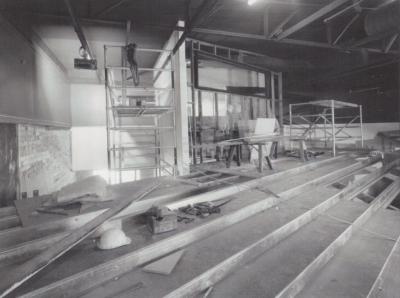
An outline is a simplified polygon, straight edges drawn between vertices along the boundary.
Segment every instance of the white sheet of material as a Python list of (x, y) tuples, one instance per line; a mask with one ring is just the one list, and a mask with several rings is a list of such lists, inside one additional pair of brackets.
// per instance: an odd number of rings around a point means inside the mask
[[(257, 118), (255, 126), (254, 134), (252, 135), (257, 136), (271, 136), (278, 135), (279, 133), (279, 124), (276, 118)], [(270, 152), (271, 152), (272, 142), (268, 142), (264, 147), (263, 145), (263, 156), (269, 156)], [(250, 160), (253, 161), (257, 161), (258, 159), (258, 154), (256, 149), (252, 147), (251, 152), (251, 156)]]

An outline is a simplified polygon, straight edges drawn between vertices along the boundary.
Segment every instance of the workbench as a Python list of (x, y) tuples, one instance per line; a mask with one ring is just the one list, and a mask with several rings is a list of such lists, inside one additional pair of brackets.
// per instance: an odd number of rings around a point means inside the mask
[[(224, 147), (229, 147), (228, 151), (228, 155), (226, 160), (226, 164), (227, 168), (229, 168), (233, 159), (234, 153), (236, 150), (236, 161), (238, 166), (242, 165), (241, 164), (241, 157), (242, 145), (248, 145), (255, 148), (258, 152), (258, 171), (261, 172), (263, 171), (263, 165), (264, 159), (263, 152), (262, 148), (269, 143), (277, 144), (286, 140), (290, 142), (298, 142), (299, 146), (300, 159), (304, 162), (308, 160), (306, 152), (305, 138), (301, 137), (294, 137), (275, 135), (277, 136), (266, 136), (260, 137), (256, 136), (237, 139), (227, 140), (217, 143), (217, 145), (219, 148), (218, 152), (223, 152)], [(264, 156), (271, 170), (273, 169), (269, 156)]]

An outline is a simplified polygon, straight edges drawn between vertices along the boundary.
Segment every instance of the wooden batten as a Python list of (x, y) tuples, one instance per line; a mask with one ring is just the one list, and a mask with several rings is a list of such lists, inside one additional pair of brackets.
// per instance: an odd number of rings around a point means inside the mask
[[(246, 219), (278, 204), (284, 200), (291, 199), (292, 190), (290, 189), (280, 193), (280, 199), (272, 196), (268, 196), (261, 201), (254, 203), (243, 208), (186, 231), (177, 234), (112, 260), (88, 269), (25, 294), (21, 297), (56, 297), (62, 295), (66, 297), (75, 296), (84, 291), (101, 284), (115, 277), (130, 271), (145, 263), (163, 256), (223, 230), (228, 227)], [(326, 180), (335, 176), (336, 179), (341, 176), (341, 172), (334, 172), (327, 175), (321, 181), (321, 177), (316, 178), (303, 185), (295, 187), (297, 192), (305, 191), (310, 185), (319, 183), (324, 186)], [(354, 171), (353, 165), (347, 167)]]
[(297, 231), (333, 206), (337, 204), (342, 198), (349, 199), (353, 198), (381, 178), (384, 174), (381, 170), (377, 170), (370, 174), (355, 184), (351, 184), (315, 207), (299, 216), (290, 222), (279, 228), (268, 235), (232, 256), (180, 287), (165, 296), (165, 298), (186, 297), (192, 297), (213, 286), (230, 274), (274, 246), (281, 241)]
[(398, 282), (400, 279), (400, 238), (399, 236), (393, 247), (380, 272), (378, 276), (368, 294), (367, 297), (368, 298), (396, 297), (399, 293), (399, 286)]
[(276, 296), (276, 298), (295, 297), (304, 287), (336, 254), (348, 241), (352, 236), (378, 209), (387, 207), (394, 198), (400, 191), (400, 179), (397, 179), (390, 184), (370, 205), (352, 224), (348, 226), (344, 232), (342, 233), (313, 261), (288, 285)]
[[(61, 235), (65, 235), (66, 232), (59, 230), (52, 235), (23, 243), (22, 243), (14, 247), (8, 247), (2, 250), (0, 248), (0, 261), (22, 256), (27, 255), (32, 255), (40, 251), (59, 240)], [(336, 171), (329, 173), (314, 180), (310, 180), (307, 185), (300, 185), (299, 188), (305, 189), (306, 186), (311, 187), (323, 181), (327, 183), (333, 183), (334, 180), (353, 173), (353, 172), (363, 168), (366, 164), (361, 162), (357, 162), (345, 168), (339, 169)], [(157, 198), (153, 198), (132, 204), (140, 207), (136, 212), (132, 212), (132, 216), (142, 213), (148, 210), (151, 206), (156, 204)], [(219, 199), (221, 197), (214, 197), (208, 192), (206, 197), (202, 196), (189, 198), (192, 202), (194, 198), (199, 201)], [(101, 211), (97, 211), (91, 216), (86, 216), (85, 223), (93, 217), (98, 215)], [(294, 193), (300, 189), (298, 188), (292, 188), (287, 191)], [(69, 219), (65, 219), (72, 222), (77, 221), (76, 217), (72, 217)], [(23, 236), (22, 234), (25, 230), (20, 230), (18, 234), (23, 240)], [(32, 228), (26, 228), (26, 234), (29, 233)], [(182, 206), (188, 201), (182, 200)], [(11, 235), (9, 236), (16, 237), (15, 235)], [(43, 226), (39, 227), (43, 230)], [(54, 227), (50, 227), (54, 230)]]

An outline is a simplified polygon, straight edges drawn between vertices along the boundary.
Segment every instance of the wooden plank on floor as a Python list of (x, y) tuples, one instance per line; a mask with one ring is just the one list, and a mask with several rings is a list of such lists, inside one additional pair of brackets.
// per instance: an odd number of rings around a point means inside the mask
[(12, 216), (8, 216), (1, 218), (0, 219), (0, 230), (5, 230), (10, 229), (16, 227), (20, 225), (20, 221), (18, 216), (14, 215), (10, 215)]
[(233, 272), (261, 255), (281, 241), (294, 233), (340, 201), (342, 198), (351, 199), (363, 191), (372, 184), (384, 174), (379, 169), (377, 171), (364, 178), (356, 184), (352, 184), (341, 190), (320, 204), (309, 210), (283, 226), (256, 242), (220, 263), (187, 283), (168, 294), (165, 298), (170, 298), (194, 296), (211, 287)]
[(16, 208), (13, 206), (9, 206), (11, 207), (6, 207), (0, 208), (0, 218), (2, 218), (8, 216), (16, 215), (17, 214), (16, 212)]
[[(196, 196), (183, 200), (165, 205), (171, 210), (176, 210), (182, 207), (208, 201), (218, 200), (228, 196), (234, 195), (242, 191), (264, 186), (267, 183), (275, 180), (278, 174), (279, 174), (278, 178), (282, 178), (283, 175), (286, 179), (289, 175), (293, 175), (301, 173), (307, 174), (308, 171), (316, 167), (298, 167), (303, 169), (303, 171), (292, 172), (293, 169), (280, 172), (274, 175), (262, 177), (262, 178), (251, 180), (244, 183), (234, 185)], [(297, 186), (300, 188), (311, 187), (330, 177), (333, 177), (338, 174), (341, 176), (347, 171), (355, 171), (366, 166), (366, 162), (356, 162), (344, 168), (340, 168), (334, 171), (330, 172), (315, 179), (311, 179), (304, 184)], [(293, 194), (301, 190), (295, 187), (284, 193), (287, 195)], [(287, 174), (283, 173), (287, 172)]]
[(0, 280), (0, 288), (1, 292), (0, 296), (3, 297), (9, 294), (21, 285), (68, 251), (83, 240), (97, 229), (104, 222), (123, 210), (133, 202), (141, 199), (147, 195), (160, 185), (156, 183), (148, 187), (142, 189), (136, 193), (134, 197), (125, 198), (120, 200), (112, 207), (84, 225), (68, 234), (65, 238), (53, 245), (48, 249), (31, 259), (21, 265), (16, 267)]
[[(108, 209), (101, 209), (79, 215), (46, 222), (42, 224), (29, 227), (9, 229), (10, 230), (0, 231), (0, 254), (2, 250), (11, 248), (10, 243), (19, 243), (23, 241), (31, 241), (28, 239), (32, 239), (32, 235), (47, 235), (46, 236), (62, 231), (75, 229), (81, 226), (107, 210)], [(209, 188), (206, 187), (202, 188), (192, 189), (175, 193), (168, 193), (134, 203), (117, 215), (114, 219), (118, 220), (141, 214), (147, 211), (152, 207), (174, 201), (178, 199), (196, 195), (203, 192)]]
[[(169, 203), (175, 201), (180, 198), (191, 197), (194, 201), (199, 200), (205, 201), (211, 198), (217, 200), (227, 196), (235, 194), (240, 190), (246, 190), (252, 187), (257, 187), (259, 183), (253, 182), (250, 184), (237, 184), (234, 186), (217, 190), (200, 195), (208, 189), (207, 186), (175, 194), (166, 194), (140, 201), (133, 204), (116, 216), (115, 219), (121, 219), (138, 215), (145, 212), (151, 207)], [(76, 216), (41, 224), (34, 227), (25, 228), (7, 232), (0, 232), (0, 248), (11, 248), (7, 243), (18, 241), (18, 239), (32, 239), (30, 235), (43, 234), (46, 232), (48, 234), (65, 230), (75, 229), (84, 224), (106, 210), (104, 209)], [(291, 174), (301, 173), (305, 173), (309, 170), (322, 167), (326, 164), (333, 163), (342, 159), (345, 157), (336, 157), (312, 163), (277, 173), (264, 178), (262, 181), (266, 183)], [(359, 167), (364, 164), (358, 163)]]
[(386, 188), (381, 193), (359, 217), (342, 233), (312, 262), (290, 283), (275, 297), (278, 298), (295, 297), (314, 276), (317, 272), (323, 268), (337, 252), (342, 247), (346, 244), (356, 230), (360, 228), (378, 209), (386, 207), (400, 191), (400, 178), (394, 181)]
[(15, 206), (19, 217), (23, 226), (30, 226), (34, 224), (34, 222), (32, 219), (32, 213), (36, 211), (36, 209), (42, 206), (45, 202), (49, 200), (54, 196), (50, 195), (47, 195), (49, 196), (43, 196), (35, 197), (24, 200), (18, 200), (14, 201)]
[[(76, 296), (85, 291), (115, 277), (130, 271), (139, 266), (170, 253), (223, 230), (228, 227), (235, 224), (276, 205), (284, 200), (290, 200), (291, 189), (280, 193), (281, 199), (269, 195), (263, 200), (249, 205), (241, 209), (218, 218), (186, 231), (174, 235), (132, 252), (80, 272), (61, 280), (59, 280), (48, 285), (25, 294), (21, 297), (57, 297), (61, 295), (67, 297)], [(302, 191), (307, 188), (312, 181), (308, 181), (305, 186), (296, 186), (296, 191)], [(320, 176), (314, 179), (322, 184), (327, 181), (321, 180)], [(331, 176), (340, 175), (340, 171), (336, 173), (330, 173)], [(381, 174), (378, 170), (376, 175)]]
[(366, 298), (383, 298), (398, 297), (400, 292), (399, 286), (400, 284), (400, 237), (398, 237), (382, 269), (369, 292)]
[[(32, 251), (38, 251), (42, 249), (43, 245), (51, 245), (51, 236), (43, 238), (36, 241), (30, 241), (25, 244), (18, 245), (15, 248), (9, 247), (6, 249), (0, 250), (0, 260), (5, 259), (27, 255)], [(345, 168), (341, 168), (337, 171), (331, 172), (314, 180), (309, 180), (308, 185), (302, 186), (299, 188), (295, 188), (296, 191), (292, 191), (292, 193), (296, 193), (298, 191), (305, 190), (306, 186), (308, 188), (324, 181), (327, 183), (332, 183), (334, 180), (354, 172), (355, 171), (362, 169), (365, 164), (361, 163), (355, 163), (354, 165), (350, 165)], [(208, 194), (206, 197), (209, 201), (213, 198), (213, 193), (205, 193)], [(57, 242), (59, 238), (59, 233), (54, 235), (54, 242)], [(137, 210), (143, 210), (143, 212), (147, 211), (149, 207), (147, 209), (139, 208)], [(75, 223), (77, 219), (71, 218), (71, 220)], [(193, 197), (199, 199), (198, 195)], [(216, 195), (220, 195), (219, 191)], [(202, 196), (202, 200), (204, 200), (204, 196)], [(136, 204), (142, 203), (141, 201)], [(142, 202), (150, 201), (146, 200)], [(217, 196), (216, 198), (221, 198)]]

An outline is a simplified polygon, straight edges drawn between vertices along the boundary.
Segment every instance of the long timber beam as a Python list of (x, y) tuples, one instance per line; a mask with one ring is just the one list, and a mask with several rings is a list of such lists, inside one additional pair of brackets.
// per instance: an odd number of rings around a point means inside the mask
[[(42, 250), (56, 242), (68, 233), (67, 231), (63, 232), (59, 232), (52, 235), (29, 241), (10, 247), (0, 250), (0, 262), (10, 260), (14, 258), (21, 258), (28, 257)], [(365, 167), (374, 162), (374, 160), (370, 160), (369, 162), (357, 162), (348, 166), (318, 177), (303, 184), (288, 190), (287, 196), (291, 193), (295, 193), (301, 189), (309, 188), (319, 183), (322, 184), (329, 184), (334, 183), (337, 179), (341, 179)], [(212, 196), (210, 193), (201, 194), (166, 206), (174, 209), (194, 203), (220, 199), (229, 195), (230, 194), (218, 192)], [(252, 189), (248, 187), (246, 188), (240, 188), (236, 187), (236, 191), (242, 191)], [(148, 210), (148, 208), (143, 208), (144, 212)]]
[(366, 298), (372, 298), (395, 297), (399, 294), (400, 272), (400, 237), (398, 237), (382, 269), (369, 292)]
[[(56, 297), (60, 295), (75, 296), (82, 292), (98, 285), (124, 273), (128, 272), (145, 263), (168, 254), (221, 231), (228, 227), (233, 225), (276, 205), (283, 201), (293, 198), (285, 196), (290, 194), (292, 190), (287, 190), (280, 193), (280, 198), (269, 196), (259, 202), (251, 204), (243, 208), (211, 221), (189, 230), (177, 234), (112, 260), (88, 269), (25, 294), (21, 297)], [(308, 183), (302, 188), (297, 187), (297, 191), (304, 191), (309, 185)]]
[[(198, 188), (180, 193), (176, 194), (168, 194), (133, 203), (129, 207), (113, 218), (118, 220), (138, 215), (145, 212), (154, 205), (164, 205), (183, 198), (188, 198), (194, 202), (201, 200), (205, 201), (216, 200), (231, 195), (236, 194), (240, 191), (247, 190), (280, 178), (299, 173), (305, 173), (310, 170), (315, 169), (331, 162), (342, 160), (346, 156), (341, 156), (307, 164), (256, 179), (212, 191), (203, 195), (200, 193), (208, 188)], [(0, 231), (0, 249), (7, 247), (7, 243), (16, 239), (26, 239), (29, 235), (34, 234), (39, 230), (43, 234), (46, 230), (50, 233), (58, 232), (77, 228), (108, 209), (100, 210), (60, 220), (49, 222), (44, 224), (26, 228), (18, 228), (10, 230)], [(188, 200), (184, 202), (187, 204)]]
[(341, 199), (351, 199), (363, 191), (378, 180), (384, 175), (386, 168), (382, 170), (378, 170), (364, 177), (354, 184), (348, 186), (318, 205), (299, 216), (293, 220), (267, 235), (263, 238), (228, 258), (214, 267), (206, 271), (197, 277), (173, 291), (163, 298), (189, 297), (193, 297), (218, 283), (230, 274), (261, 255), (281, 241), (288, 237), (338, 203)]
[(398, 178), (387, 187), (353, 223), (347, 227), (345, 231), (342, 233), (313, 261), (290, 283), (275, 297), (278, 298), (294, 297), (301, 292), (305, 285), (310, 282), (315, 275), (324, 267), (349, 240), (356, 231), (360, 229), (371, 216), (379, 209), (387, 207), (390, 203), (400, 191), (400, 179)]

